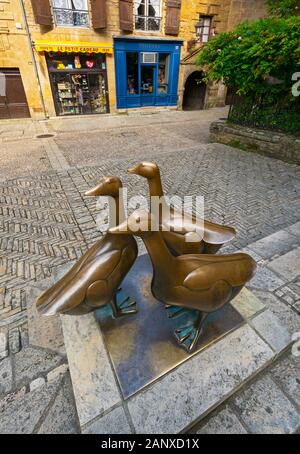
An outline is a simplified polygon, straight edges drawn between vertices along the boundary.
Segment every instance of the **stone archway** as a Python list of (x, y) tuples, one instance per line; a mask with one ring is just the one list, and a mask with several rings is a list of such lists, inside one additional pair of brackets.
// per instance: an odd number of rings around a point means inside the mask
[(184, 94), (183, 101), (183, 110), (200, 110), (204, 109), (205, 105), (206, 91), (207, 86), (203, 79), (203, 73), (200, 71), (193, 71), (188, 77), (185, 84)]

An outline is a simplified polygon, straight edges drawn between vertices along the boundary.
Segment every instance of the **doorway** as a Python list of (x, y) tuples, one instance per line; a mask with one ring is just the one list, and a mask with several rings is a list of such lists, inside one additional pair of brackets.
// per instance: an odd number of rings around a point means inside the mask
[(14, 68), (10, 69), (5, 68), (5, 69), (0, 68), (1, 77), (0, 108), (0, 119), (5, 119), (26, 118), (30, 117), (30, 114), (21, 76), (19, 70)]
[(207, 86), (203, 79), (203, 73), (200, 71), (195, 71), (188, 77), (185, 86), (183, 104), (183, 110), (203, 110), (205, 105), (206, 89)]

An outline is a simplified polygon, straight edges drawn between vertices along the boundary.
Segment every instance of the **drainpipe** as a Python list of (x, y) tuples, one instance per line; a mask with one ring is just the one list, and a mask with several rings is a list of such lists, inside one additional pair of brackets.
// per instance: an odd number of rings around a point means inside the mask
[(39, 75), (38, 68), (34, 52), (31, 36), (27, 19), (26, 12), (23, 0), (20, 0), (21, 10), (22, 8), (22, 13), (25, 25), (25, 28), (29, 44), (30, 51), (32, 58), (34, 69), (38, 84), (38, 88), (41, 102), (45, 119), (49, 118), (48, 117), (46, 112), (46, 108), (44, 98), (43, 96), (41, 83)]

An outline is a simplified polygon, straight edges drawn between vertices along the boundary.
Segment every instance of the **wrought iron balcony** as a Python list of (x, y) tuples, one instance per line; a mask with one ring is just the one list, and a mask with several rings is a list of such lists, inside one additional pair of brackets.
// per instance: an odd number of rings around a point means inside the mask
[(56, 26), (69, 26), (74, 27), (72, 26), (83, 27), (89, 27), (89, 15), (88, 11), (74, 10), (69, 9), (65, 8), (53, 8), (53, 12), (55, 20)]
[(135, 30), (154, 31), (160, 31), (162, 18), (160, 17), (146, 16), (136, 15), (135, 18)]

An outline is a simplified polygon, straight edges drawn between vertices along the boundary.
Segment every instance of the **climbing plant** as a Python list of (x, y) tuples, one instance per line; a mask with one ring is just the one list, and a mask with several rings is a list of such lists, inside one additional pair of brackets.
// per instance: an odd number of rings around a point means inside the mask
[(299, 1), (295, 0), (267, 0), (267, 5), (269, 13), (274, 16), (285, 17), (291, 16), (296, 14), (299, 7)]

